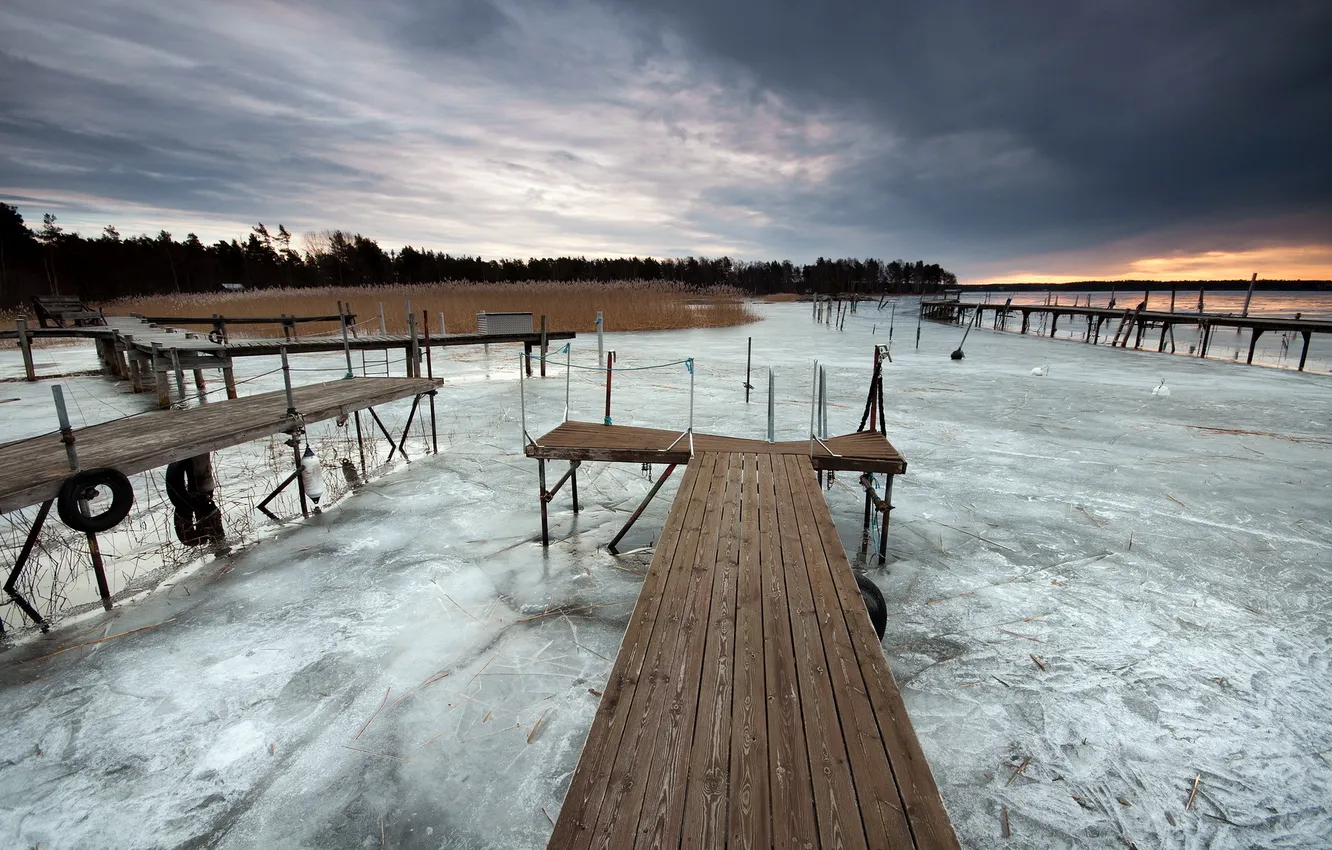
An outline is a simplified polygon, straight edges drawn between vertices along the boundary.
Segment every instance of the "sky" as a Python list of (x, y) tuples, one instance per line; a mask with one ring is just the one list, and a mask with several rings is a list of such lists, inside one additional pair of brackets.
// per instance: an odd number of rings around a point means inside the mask
[(745, 260), (864, 256), (936, 261), (967, 282), (1107, 279), (1332, 279), (1332, 5), (1324, 0), (1029, 0), (1023, 3), (751, 0), (322, 0), (48, 0), (0, 5), (0, 200), (15, 205), (31, 225), (52, 212), (66, 228), (93, 235), (112, 223), (123, 233), (194, 232), (206, 240), (243, 237), (256, 221), (300, 233), (336, 228), (362, 233), (393, 249), (406, 244), (483, 257), (728, 255)]

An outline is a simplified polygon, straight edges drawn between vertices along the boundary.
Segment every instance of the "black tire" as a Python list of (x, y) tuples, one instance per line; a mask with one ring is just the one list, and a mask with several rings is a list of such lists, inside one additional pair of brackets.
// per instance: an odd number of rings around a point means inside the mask
[(856, 573), (855, 578), (870, 619), (879, 640), (882, 641), (886, 630), (887, 611), (886, 602), (880, 589), (869, 577), (861, 573)]
[[(63, 523), (74, 530), (89, 533), (97, 533), (109, 530), (127, 517), (134, 503), (133, 489), (129, 480), (124, 474), (113, 468), (99, 468), (77, 472), (68, 478), (62, 486), (57, 497), (57, 512)], [(112, 502), (109, 508), (100, 515), (84, 516), (79, 507), (79, 502), (88, 496), (89, 492), (105, 486), (111, 492)]]
[(184, 460), (169, 464), (166, 469), (165, 480), (168, 497), (177, 511), (185, 511), (196, 514), (203, 515), (214, 509), (211, 496), (199, 492), (195, 478), (192, 460)]
[(173, 524), (178, 540), (184, 545), (193, 547), (203, 545), (213, 538), (220, 527), (220, 516), (219, 511), (210, 494), (198, 492), (192, 460), (173, 462), (167, 466), (165, 480), (168, 496), (174, 508)]

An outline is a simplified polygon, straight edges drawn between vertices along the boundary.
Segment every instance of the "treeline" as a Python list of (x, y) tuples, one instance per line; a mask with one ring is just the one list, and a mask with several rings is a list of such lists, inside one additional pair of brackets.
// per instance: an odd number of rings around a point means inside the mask
[(169, 231), (125, 238), (111, 225), (96, 239), (65, 231), (50, 213), (36, 231), (29, 228), (16, 208), (0, 202), (0, 303), (12, 305), (33, 295), (52, 294), (77, 295), (87, 301), (104, 301), (123, 296), (216, 290), (224, 284), (242, 284), (245, 288), (351, 286), (389, 283), (648, 280), (673, 282), (699, 287), (730, 285), (756, 295), (781, 292), (929, 292), (957, 284), (955, 276), (935, 263), (821, 258), (811, 264), (735, 261), (728, 257), (671, 259), (574, 257), (488, 260), (410, 247), (386, 252), (375, 240), (339, 230), (303, 234), (298, 240), (281, 223), (274, 229), (258, 223), (244, 239), (205, 244), (192, 232), (178, 242)]

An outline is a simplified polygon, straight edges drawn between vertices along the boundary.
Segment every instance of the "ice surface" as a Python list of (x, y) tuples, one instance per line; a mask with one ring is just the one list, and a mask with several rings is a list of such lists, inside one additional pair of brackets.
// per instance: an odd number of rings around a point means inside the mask
[[(961, 330), (926, 322), (916, 351), (914, 304), (899, 305), (885, 387), (891, 436), (910, 464), (896, 482), (888, 569), (871, 569), (893, 609), (884, 648), (965, 847), (1181, 847), (1326, 846), (1332, 830), (1332, 682), (1329, 677), (1332, 546), (1332, 386), (1329, 377), (973, 330), (962, 362), (948, 360)], [(169, 577), (156, 591), (10, 648), (0, 669), (0, 845), (19, 847), (543, 847), (581, 747), (650, 555), (610, 556), (603, 547), (651, 484), (633, 465), (585, 464), (578, 480), (583, 512), (575, 518), (565, 492), (552, 502), (552, 548), (539, 547), (535, 463), (522, 457), (516, 350), (498, 346), (436, 358), (441, 454), (402, 465), (321, 515), (262, 536), (250, 547)], [(743, 437), (764, 434), (766, 368), (776, 369), (778, 440), (807, 436), (813, 357), (829, 367), (830, 433), (856, 429), (876, 342), (887, 342), (887, 315), (866, 307), (840, 332), (810, 323), (808, 305), (762, 305), (763, 323), (730, 329), (606, 335), (622, 367), (696, 357), (695, 428)], [(689, 423), (689, 372), (679, 367), (615, 374), (613, 421), (682, 430)], [(8, 383), (2, 428), (6, 439), (50, 430), (49, 387)], [(562, 355), (552, 355), (548, 378), (524, 382), (528, 431), (539, 435), (562, 419), (566, 387)], [(90, 376), (70, 379), (87, 421), (151, 404)], [(860, 544), (861, 495), (847, 475), (826, 494), (852, 556)], [(575, 368), (568, 384), (574, 417), (600, 420), (605, 400), (600, 375)], [(652, 545), (677, 484), (672, 480), (621, 546), (627, 550)], [(339, 355), (295, 357), (302, 383), (338, 377)], [(244, 490), (246, 464), (261, 448), (218, 465), (223, 491)], [(742, 403), (746, 337), (754, 337), (753, 402)], [(574, 340), (573, 363), (595, 364), (595, 339)], [(148, 626), (155, 627), (37, 661), (59, 648)], [(249, 378), (275, 365), (259, 358), (239, 361)], [(1014, 837), (999, 839), (1002, 808), (1007, 807)], [(275, 389), (281, 381), (270, 374), (245, 388)], [(1195, 776), (1202, 776), (1192, 809), (1184, 810)], [(1165, 378), (1171, 397), (1150, 393)]]

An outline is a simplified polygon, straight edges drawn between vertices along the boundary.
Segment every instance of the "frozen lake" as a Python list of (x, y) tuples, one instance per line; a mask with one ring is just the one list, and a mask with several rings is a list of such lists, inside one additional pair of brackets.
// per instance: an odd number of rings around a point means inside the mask
[[(973, 329), (962, 362), (948, 360), (962, 331), (926, 322), (917, 350), (914, 300), (899, 303), (885, 382), (890, 437), (910, 463), (896, 484), (887, 569), (871, 569), (892, 609), (884, 646), (964, 847), (1325, 847), (1332, 832), (1332, 462), (1332, 377), (1246, 366)], [(575, 518), (564, 493), (552, 503), (552, 547), (540, 548), (535, 463), (522, 457), (516, 350), (498, 347), (436, 357), (440, 455), (422, 456), (423, 431), (411, 438), (412, 459), (316, 517), (280, 528), (254, 518), (247, 501), (270, 488), (272, 442), (218, 453), (217, 465), (231, 524), (255, 542), (193, 565), (114, 608), (70, 617), (48, 636), (27, 635), (0, 655), (0, 705), (9, 726), (0, 746), (0, 846), (45, 848), (306, 847), (544, 847), (651, 553), (611, 557), (603, 547), (651, 484), (637, 467), (585, 463), (579, 481), (583, 512)], [(808, 304), (760, 305), (764, 321), (741, 328), (606, 335), (621, 367), (696, 358), (695, 428), (761, 438), (768, 366), (777, 374), (777, 440), (807, 437), (813, 359), (829, 367), (830, 433), (854, 431), (865, 399), (874, 342), (886, 343), (889, 311), (866, 306), (839, 331), (811, 323)], [(612, 412), (615, 423), (685, 428), (690, 375), (678, 366), (615, 374)], [(4, 383), (0, 436), (10, 440), (51, 430), (50, 384)], [(143, 410), (154, 401), (94, 376), (65, 379), (80, 424)], [(546, 379), (526, 382), (528, 430), (538, 435), (562, 420), (566, 388), (562, 354)], [(825, 492), (849, 552), (859, 546), (862, 497), (849, 475)], [(605, 397), (600, 374), (575, 368), (567, 384), (574, 418), (600, 420)], [(626, 551), (650, 547), (669, 507), (673, 479), (620, 547)], [(339, 354), (296, 357), (299, 383), (337, 378), (346, 370)], [(95, 367), (90, 349), (40, 349), (46, 373)], [(273, 362), (241, 360), (242, 392), (280, 388)], [(327, 464), (350, 444), (331, 422), (311, 428)], [(128, 554), (110, 564), (116, 589), (132, 593), (143, 570)], [(160, 482), (137, 481), (144, 516), (160, 506)], [(743, 404), (746, 339), (752, 336), (755, 395)], [(574, 340), (572, 363), (596, 364), (595, 338)], [(16, 351), (1, 351), (0, 376), (22, 374)], [(5, 541), (20, 540), (27, 522), (10, 515)], [(62, 647), (124, 635), (45, 658)], [(401, 428), (405, 405), (384, 411)], [(1013, 837), (999, 837), (1005, 809)]]

